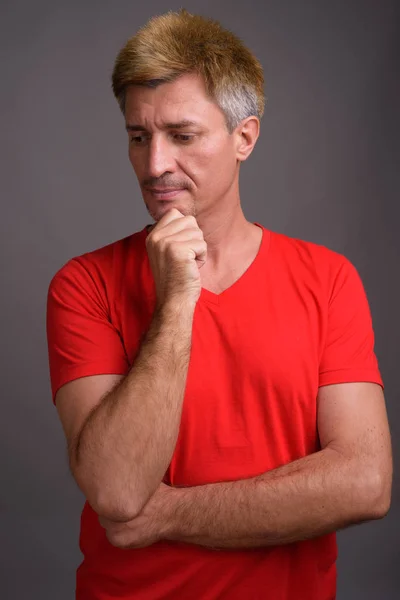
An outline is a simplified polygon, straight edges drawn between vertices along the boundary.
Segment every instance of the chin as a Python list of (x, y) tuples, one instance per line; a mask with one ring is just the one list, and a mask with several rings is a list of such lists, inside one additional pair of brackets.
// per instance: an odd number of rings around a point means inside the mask
[(196, 209), (193, 203), (190, 205), (182, 203), (170, 201), (164, 201), (166, 202), (159, 201), (157, 205), (149, 206), (146, 202), (146, 207), (151, 217), (157, 222), (170, 210), (173, 208), (175, 208), (185, 216), (196, 216)]

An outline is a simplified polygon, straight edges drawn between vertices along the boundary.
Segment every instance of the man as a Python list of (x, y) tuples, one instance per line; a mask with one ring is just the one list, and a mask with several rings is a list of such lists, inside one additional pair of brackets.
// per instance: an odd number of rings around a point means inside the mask
[(256, 600), (332, 600), (336, 593), (336, 529), (385, 516), (390, 506), (392, 468), (390, 438), (368, 302), (356, 269), (344, 256), (318, 245), (284, 236), (245, 219), (239, 198), (239, 167), (255, 146), (264, 105), (262, 66), (235, 36), (215, 22), (181, 11), (154, 18), (119, 52), (113, 74), (113, 88), (125, 118), (130, 159), (154, 224), (104, 247), (72, 259), (57, 272), (49, 286), (47, 326), (53, 397), (67, 438), (71, 472), (87, 499), (82, 515), (80, 544), (84, 559), (77, 572), (77, 600), (144, 599)]

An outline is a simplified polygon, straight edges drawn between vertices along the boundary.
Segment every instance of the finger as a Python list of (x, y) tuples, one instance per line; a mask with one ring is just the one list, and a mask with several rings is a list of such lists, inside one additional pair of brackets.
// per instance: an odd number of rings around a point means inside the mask
[(185, 217), (178, 209), (174, 208), (166, 212), (158, 222), (155, 226), (157, 230), (162, 228), (173, 222)]
[(187, 227), (173, 233), (169, 231), (164, 233), (166, 234), (162, 239), (162, 243), (166, 245), (177, 242), (189, 242), (195, 239), (204, 240), (203, 232), (198, 228), (194, 227), (188, 228)]
[(207, 246), (206, 242), (202, 239), (194, 239), (190, 241), (190, 245), (189, 249), (187, 241), (183, 242), (179, 241), (174, 242), (173, 252), (174, 256), (178, 257), (181, 256), (186, 257), (189, 259), (195, 259), (200, 269), (206, 261), (207, 257)]
[[(183, 230), (190, 229), (188, 230), (196, 229), (201, 231), (198, 225), (197, 221), (195, 217), (191, 215), (182, 215), (179, 217), (173, 219), (166, 223), (159, 222), (152, 232), (152, 233), (147, 236), (146, 240), (147, 242), (154, 241), (157, 239), (163, 238), (169, 235), (175, 234)], [(176, 214), (180, 214), (177, 210)]]

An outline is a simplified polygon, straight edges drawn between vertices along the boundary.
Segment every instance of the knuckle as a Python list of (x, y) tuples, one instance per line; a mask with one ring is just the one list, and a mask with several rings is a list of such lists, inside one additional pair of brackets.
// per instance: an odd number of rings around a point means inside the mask
[(202, 240), (204, 239), (204, 235), (202, 230), (200, 228), (196, 228), (196, 230), (195, 231), (197, 236)]
[(163, 252), (168, 248), (170, 244), (168, 242), (166, 238), (159, 238), (156, 243), (161, 252)]
[(169, 258), (175, 258), (178, 254), (179, 250), (176, 242), (174, 243), (165, 244), (164, 248), (164, 252), (166, 253)]
[(145, 243), (147, 248), (153, 245), (154, 243), (154, 238), (151, 233), (146, 238)]
[(151, 232), (147, 238), (146, 238), (149, 243), (154, 245), (155, 244), (157, 243), (159, 239), (159, 234), (158, 236), (157, 232), (152, 233)]
[(196, 227), (198, 227), (196, 218), (192, 215), (187, 215), (185, 218), (187, 222), (191, 224), (196, 225)]

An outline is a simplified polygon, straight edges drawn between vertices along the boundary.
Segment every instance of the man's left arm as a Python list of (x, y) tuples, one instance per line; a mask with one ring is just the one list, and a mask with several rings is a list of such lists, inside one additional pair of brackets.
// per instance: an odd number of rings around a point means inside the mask
[(318, 397), (318, 430), (322, 450), (256, 477), (232, 482), (211, 484), (188, 488), (175, 488), (167, 500), (169, 521), (165, 538), (172, 540), (218, 548), (243, 548), (284, 544), (319, 536), (353, 524), (384, 517), (390, 508), (392, 473), (392, 455), (389, 429), (383, 392), (378, 384), (363, 382), (327, 385), (320, 387)]
[(123, 548), (138, 548), (148, 546), (159, 540), (167, 540), (190, 543), (213, 548), (246, 548), (285, 544), (319, 536), (359, 522), (382, 518), (389, 511), (392, 479), (392, 455), (389, 429), (383, 392), (379, 384), (359, 382), (327, 385), (320, 387), (318, 398), (318, 430), (322, 450), (256, 477), (243, 480), (183, 488), (170, 487), (162, 483), (139, 515), (128, 523), (115, 523), (99, 518), (112, 545)]

